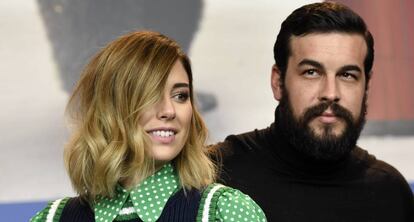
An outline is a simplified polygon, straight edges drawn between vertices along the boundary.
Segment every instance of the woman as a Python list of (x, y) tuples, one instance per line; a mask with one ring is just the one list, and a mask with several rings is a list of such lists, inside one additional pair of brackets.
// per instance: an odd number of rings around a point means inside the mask
[(68, 105), (68, 111), (75, 121), (76, 130), (65, 150), (64, 159), (73, 186), (79, 196), (75, 198), (64, 198), (52, 202), (30, 221), (41, 221), (266, 221), (264, 213), (250, 198), (237, 190), (213, 183), (216, 175), (215, 167), (206, 154), (205, 143), (207, 130), (194, 104), (191, 67), (188, 59), (176, 42), (158, 33), (150, 32), (135, 32), (123, 36), (112, 42), (98, 53), (86, 67)]

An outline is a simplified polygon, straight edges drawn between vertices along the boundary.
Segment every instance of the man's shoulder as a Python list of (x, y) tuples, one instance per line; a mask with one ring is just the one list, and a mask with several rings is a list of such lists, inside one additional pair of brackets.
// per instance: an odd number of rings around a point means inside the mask
[(378, 159), (367, 151), (360, 148), (354, 149), (353, 155), (362, 166), (363, 184), (366, 184), (372, 194), (376, 193), (384, 199), (391, 203), (395, 212), (401, 212), (410, 218), (414, 218), (413, 208), (414, 210), (414, 198), (413, 193), (407, 181), (397, 169), (384, 161)]
[(247, 132), (235, 135), (233, 134), (226, 137), (224, 141), (218, 143), (212, 146), (213, 150), (222, 154), (220, 155), (227, 156), (239, 155), (250, 154), (256, 152), (261, 152), (259, 151), (265, 148), (267, 142), (265, 138), (265, 135), (269, 129), (265, 128), (266, 129), (257, 129)]
[(357, 147), (353, 152), (353, 156), (358, 164), (364, 169), (363, 173), (365, 177), (370, 179), (374, 182), (382, 182), (380, 183), (386, 182), (392, 185), (402, 185), (406, 188), (409, 188), (408, 183), (399, 171), (394, 167), (390, 164), (382, 160), (378, 159), (372, 154), (365, 150), (359, 147)]

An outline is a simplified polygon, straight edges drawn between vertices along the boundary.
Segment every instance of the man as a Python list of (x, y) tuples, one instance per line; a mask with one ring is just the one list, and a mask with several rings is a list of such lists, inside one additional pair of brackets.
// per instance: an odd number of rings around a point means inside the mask
[(268, 128), (239, 135), (231, 135), (222, 143), (217, 146), (221, 159), (222, 173), (221, 178), (223, 183), (241, 190), (252, 197), (264, 210), (269, 221), (285, 222), (324, 221), (414, 221), (414, 206), (413, 195), (406, 181), (396, 169), (355, 146), (365, 122), (367, 106), (367, 94), (374, 54), (373, 39), (362, 18), (345, 6), (330, 2), (308, 4), (296, 10), (283, 22), (274, 47), (275, 64), (272, 69), (271, 84), (274, 98), (280, 102), (275, 112), (275, 122)]

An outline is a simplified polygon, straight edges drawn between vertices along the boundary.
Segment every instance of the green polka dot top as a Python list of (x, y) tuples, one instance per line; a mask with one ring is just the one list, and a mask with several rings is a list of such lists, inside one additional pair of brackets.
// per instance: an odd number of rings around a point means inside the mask
[[(153, 222), (158, 220), (169, 198), (177, 192), (181, 188), (179, 178), (171, 164), (166, 164), (157, 172), (143, 181), (131, 190), (127, 190), (118, 185), (116, 189), (116, 194), (113, 198), (103, 197), (97, 199), (97, 203), (93, 208), (95, 221), (101, 222), (126, 221), (137, 219), (147, 222)], [(230, 188), (220, 184), (212, 184), (202, 191), (200, 204), (195, 221), (207, 222), (210, 221), (227, 221), (231, 222), (238, 221), (266, 221), (266, 217), (261, 209), (250, 197), (235, 189)], [(50, 202), (46, 208), (35, 215), (31, 220), (33, 222), (54, 221), (59, 221), (61, 214), (66, 202), (69, 198), (62, 199)]]

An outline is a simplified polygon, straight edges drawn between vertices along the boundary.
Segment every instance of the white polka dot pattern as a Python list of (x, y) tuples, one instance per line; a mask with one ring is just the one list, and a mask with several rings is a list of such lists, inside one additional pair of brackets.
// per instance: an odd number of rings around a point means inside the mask
[[(115, 219), (124, 221), (136, 218), (139, 216), (141, 220), (149, 222), (156, 221), (160, 216), (169, 198), (180, 188), (179, 179), (171, 164), (167, 164), (160, 170), (153, 175), (149, 177), (136, 187), (130, 191), (125, 190), (119, 185), (116, 190), (117, 192), (114, 198), (102, 198), (98, 199), (97, 203), (94, 207), (95, 221), (102, 222), (111, 222)], [(263, 212), (260, 208), (250, 197), (235, 189), (227, 187), (221, 187), (222, 190), (207, 207), (211, 208), (212, 221), (217, 221), (230, 222), (234, 221), (265, 222), (266, 218)], [(52, 209), (53, 201), (43, 210), (37, 214), (31, 221), (36, 222), (42, 222), (46, 221), (47, 216)]]
[(231, 188), (226, 191), (220, 195), (217, 203), (216, 218), (217, 221), (230, 222), (236, 221), (239, 222), (243, 221), (256, 222), (266, 222), (266, 218), (264, 213), (260, 207), (247, 195), (243, 194), (241, 191)]

